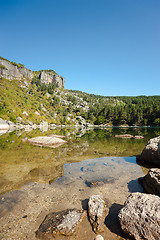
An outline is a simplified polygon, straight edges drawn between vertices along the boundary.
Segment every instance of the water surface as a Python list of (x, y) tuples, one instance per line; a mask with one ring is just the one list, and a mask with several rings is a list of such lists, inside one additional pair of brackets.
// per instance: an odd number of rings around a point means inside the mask
[[(43, 133), (39, 130), (28, 132), (15, 131), (10, 133), (4, 134), (0, 137), (0, 194), (17, 189), (30, 182), (45, 183), (50, 183), (64, 174), (64, 164), (69, 163), (79, 162), (83, 160), (110, 156), (119, 157), (135, 156), (141, 153), (147, 142), (152, 137), (154, 137), (160, 134), (159, 129), (147, 128), (114, 128), (89, 130), (77, 128), (70, 128), (51, 130)], [(56, 134), (65, 136), (67, 143), (55, 149), (45, 148), (30, 145), (24, 141), (27, 138), (44, 135), (47, 136), (51, 134)], [(144, 139), (121, 139), (113, 137), (118, 134), (125, 134), (140, 135), (144, 136)]]

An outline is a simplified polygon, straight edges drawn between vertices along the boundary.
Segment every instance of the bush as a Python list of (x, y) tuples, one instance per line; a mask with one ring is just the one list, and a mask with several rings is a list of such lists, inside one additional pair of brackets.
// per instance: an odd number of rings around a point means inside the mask
[(5, 65), (0, 64), (0, 68), (6, 70), (8, 69), (4, 66)]

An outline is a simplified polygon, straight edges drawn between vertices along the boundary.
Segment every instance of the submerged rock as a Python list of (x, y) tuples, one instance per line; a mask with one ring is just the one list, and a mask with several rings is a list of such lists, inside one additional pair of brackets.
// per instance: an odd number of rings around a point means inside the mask
[(101, 186), (105, 184), (111, 184), (115, 182), (115, 180), (116, 180), (118, 179), (111, 177), (106, 178), (108, 179), (105, 179), (101, 178), (103, 179), (91, 180), (86, 180), (86, 185), (89, 187), (97, 187)]
[(133, 138), (137, 139), (141, 139), (145, 138), (142, 136), (138, 136), (140, 135), (135, 136), (128, 134), (124, 134), (120, 135), (115, 135), (116, 138), (124, 138), (129, 139)]
[(82, 220), (82, 219), (85, 214), (85, 212), (81, 210), (73, 209), (68, 209), (66, 210), (61, 211), (57, 212), (54, 212), (47, 215), (44, 220), (41, 224), (39, 228), (36, 232), (36, 237), (38, 237), (40, 239), (50, 239), (54, 238), (54, 236), (59, 234), (69, 236), (67, 235), (71, 235), (75, 230), (77, 226)]
[(149, 141), (144, 149), (141, 154), (142, 155), (137, 156), (137, 159), (140, 160), (153, 163), (158, 164), (160, 164), (160, 136), (155, 138), (149, 140)]
[(104, 229), (105, 213), (105, 203), (102, 196), (100, 195), (94, 195), (90, 197), (88, 203), (88, 212), (91, 224), (92, 224), (94, 232), (98, 233), (103, 231)]
[(101, 235), (97, 235), (95, 238), (95, 240), (104, 240), (104, 239)]
[(148, 194), (138, 193), (132, 193), (127, 199), (125, 203), (125, 205), (120, 211), (118, 216), (120, 221), (121, 227), (125, 234), (132, 238), (136, 240), (143, 240), (141, 239), (150, 240), (158, 240), (160, 235), (160, 198), (157, 196)]
[(154, 168), (150, 169), (148, 173), (142, 178), (139, 179), (139, 181), (142, 186), (147, 193), (154, 194), (160, 196), (160, 169), (158, 168)]
[(56, 137), (38, 136), (40, 137), (37, 137), (26, 140), (29, 142), (34, 145), (42, 146), (46, 147), (50, 147), (52, 148), (57, 147), (65, 143), (66, 143), (66, 141), (60, 138)]

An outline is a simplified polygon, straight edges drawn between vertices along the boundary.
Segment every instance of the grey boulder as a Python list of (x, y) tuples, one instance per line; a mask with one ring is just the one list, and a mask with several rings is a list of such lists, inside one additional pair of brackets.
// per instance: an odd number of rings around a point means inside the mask
[(97, 233), (102, 232), (104, 229), (105, 213), (105, 201), (104, 201), (102, 196), (100, 195), (93, 195), (89, 198), (88, 205), (88, 213), (90, 221), (93, 227), (94, 232)]
[(160, 236), (160, 197), (154, 195), (141, 193), (132, 193), (127, 199), (124, 206), (120, 211), (118, 216), (120, 221), (121, 227), (124, 233), (132, 239), (132, 238), (136, 240), (158, 240)]
[(147, 193), (154, 194), (160, 196), (160, 169), (158, 168), (154, 168), (150, 169), (148, 173), (142, 178), (139, 179), (139, 181), (142, 186)]
[(140, 160), (147, 162), (153, 163), (156, 164), (160, 164), (160, 136), (158, 136), (158, 137), (150, 139), (146, 146), (142, 152), (141, 155), (137, 156), (137, 159)]
[(41, 224), (39, 228), (36, 232), (36, 237), (38, 237), (40, 239), (55, 239), (53, 238), (57, 235), (65, 235), (67, 236), (72, 234), (76, 229), (77, 225), (81, 222), (83, 217), (85, 213), (84, 211), (75, 209), (68, 209), (66, 210), (61, 211), (57, 212), (54, 212), (47, 215), (44, 220)]

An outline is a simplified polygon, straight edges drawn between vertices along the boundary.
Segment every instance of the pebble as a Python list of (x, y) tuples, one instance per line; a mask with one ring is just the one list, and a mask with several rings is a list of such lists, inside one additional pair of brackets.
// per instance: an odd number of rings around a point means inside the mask
[(97, 235), (94, 240), (104, 240), (104, 239), (101, 235)]

